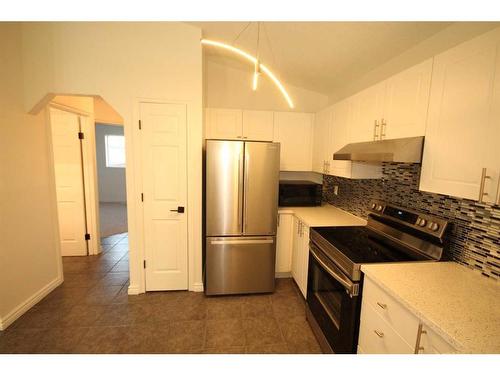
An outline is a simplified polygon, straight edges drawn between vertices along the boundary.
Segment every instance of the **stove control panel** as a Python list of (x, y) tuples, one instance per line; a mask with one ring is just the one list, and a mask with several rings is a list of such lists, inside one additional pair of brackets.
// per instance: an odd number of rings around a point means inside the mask
[(390, 205), (380, 201), (375, 201), (370, 204), (370, 211), (377, 216), (399, 222), (423, 232), (431, 234), (441, 238), (448, 224), (448, 222), (439, 218), (417, 212), (412, 210)]

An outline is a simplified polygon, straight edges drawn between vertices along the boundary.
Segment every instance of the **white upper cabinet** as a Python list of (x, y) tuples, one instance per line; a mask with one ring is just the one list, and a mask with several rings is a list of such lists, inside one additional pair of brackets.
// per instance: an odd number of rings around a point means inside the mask
[(352, 97), (337, 103), (332, 107), (332, 118), (330, 136), (328, 159), (328, 174), (340, 177), (355, 179), (373, 179), (382, 177), (381, 163), (371, 163), (355, 162), (340, 160), (333, 160), (333, 154), (350, 142), (350, 130), (352, 114)]
[(206, 127), (206, 139), (241, 139), (242, 135), (242, 110), (238, 109), (207, 108), (206, 118), (207, 122)]
[(381, 124), (380, 129), (380, 139), (390, 139), (407, 137), (422, 136), (425, 134), (426, 123), (432, 72), (432, 59), (429, 59), (386, 80), (386, 86)]
[(429, 97), (432, 69), (432, 58), (389, 78), (358, 93), (349, 98), (350, 105), (349, 126), (350, 133), (349, 138), (351, 142), (360, 142), (418, 136), (424, 136)]
[(420, 185), (421, 190), (488, 202), (499, 201), (500, 137), (500, 48), (500, 28), (466, 42), (435, 57), (432, 78), (428, 118)]
[(312, 171), (312, 135), (314, 115), (307, 113), (283, 112), (274, 112), (274, 141), (281, 143), (280, 171)]
[(274, 126), (273, 121), (273, 111), (263, 111), (243, 110), (242, 119), (242, 133), (243, 139), (247, 140), (266, 141), (273, 141), (273, 130)]
[(316, 113), (314, 122), (313, 143), (313, 149), (312, 170), (319, 173), (329, 173), (331, 165), (331, 157), (332, 159), (331, 150), (332, 147), (331, 142), (331, 135), (332, 123), (331, 119), (332, 115), (332, 109), (330, 107), (317, 113)]
[(248, 140), (261, 141), (272, 141), (273, 137), (274, 121), (273, 122), (274, 114), (272, 111), (261, 111), (234, 109), (212, 108), (205, 108), (206, 113), (205, 122), (206, 120), (205, 139)]
[(384, 81), (362, 91), (349, 98), (350, 106), (349, 131), (349, 136), (350, 142), (360, 142), (371, 141), (379, 139), (380, 133), (380, 126), (382, 118), (384, 96), (385, 92), (386, 82)]

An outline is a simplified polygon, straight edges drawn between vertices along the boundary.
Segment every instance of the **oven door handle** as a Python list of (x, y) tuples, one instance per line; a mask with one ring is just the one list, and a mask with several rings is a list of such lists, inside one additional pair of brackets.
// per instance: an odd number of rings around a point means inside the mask
[(322, 260), (317, 247), (311, 243), (310, 246), (310, 252), (317, 262), (322, 266), (325, 271), (342, 285), (348, 292), (351, 297), (359, 295), (359, 284), (354, 283), (343, 274), (341, 270), (332, 263), (328, 264)]

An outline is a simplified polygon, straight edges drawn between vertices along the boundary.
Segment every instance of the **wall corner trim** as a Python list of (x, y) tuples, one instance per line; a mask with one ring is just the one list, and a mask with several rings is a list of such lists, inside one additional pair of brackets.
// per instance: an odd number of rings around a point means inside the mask
[(188, 290), (195, 292), (202, 292), (204, 291), (204, 287), (203, 283), (199, 282), (197, 283), (193, 283), (190, 289)]
[(128, 294), (131, 295), (136, 295), (141, 294), (141, 292), (139, 286), (135, 285), (130, 285), (128, 288)]
[(57, 287), (62, 284), (63, 280), (62, 274), (60, 275), (46, 285), (23, 302), (21, 303), (5, 316), (0, 318), (0, 331), (4, 330), (36, 304), (40, 301)]

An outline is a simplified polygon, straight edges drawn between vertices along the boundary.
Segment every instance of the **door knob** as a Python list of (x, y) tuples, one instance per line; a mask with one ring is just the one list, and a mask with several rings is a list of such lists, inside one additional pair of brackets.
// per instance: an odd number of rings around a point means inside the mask
[(185, 211), (184, 207), (180, 206), (178, 206), (177, 209), (171, 210), (170, 210), (171, 212), (184, 213), (184, 209)]

